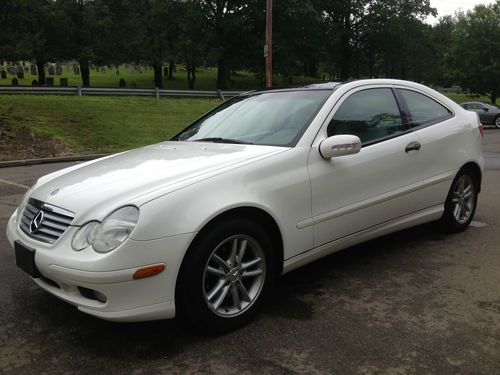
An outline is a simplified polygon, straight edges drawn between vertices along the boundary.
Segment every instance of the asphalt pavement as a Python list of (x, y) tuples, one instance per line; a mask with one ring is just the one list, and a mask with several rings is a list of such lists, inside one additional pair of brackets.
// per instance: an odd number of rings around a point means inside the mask
[(262, 311), (252, 323), (232, 333), (213, 337), (201, 336), (180, 324), (177, 320), (124, 324), (106, 322), (86, 315), (43, 291), (15, 265), (13, 252), (8, 244), (5, 233), (6, 222), (27, 188), (40, 176), (69, 165), (62, 163), (0, 169), (0, 374), (277, 374), (500, 374), (500, 231), (496, 229), (500, 224), (500, 130), (486, 130), (484, 149), (487, 162), (479, 204), (473, 224), (466, 232), (454, 235), (441, 234), (430, 224), (397, 233), (342, 251), (282, 277)]

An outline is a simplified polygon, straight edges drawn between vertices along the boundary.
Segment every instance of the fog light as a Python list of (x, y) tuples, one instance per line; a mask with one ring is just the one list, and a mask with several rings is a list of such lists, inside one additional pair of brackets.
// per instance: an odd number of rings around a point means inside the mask
[(98, 291), (94, 291), (95, 298), (100, 302), (102, 303), (106, 303), (107, 301), (107, 297), (105, 295)]

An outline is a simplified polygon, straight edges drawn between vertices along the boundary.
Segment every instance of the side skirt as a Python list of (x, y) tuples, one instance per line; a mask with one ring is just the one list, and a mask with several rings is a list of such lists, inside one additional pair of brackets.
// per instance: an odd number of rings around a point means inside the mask
[(338, 239), (315, 248), (285, 260), (282, 275), (323, 257), (341, 250), (372, 239), (401, 230), (429, 222), (440, 219), (444, 211), (444, 205), (440, 204), (396, 219), (395, 219), (344, 237)]

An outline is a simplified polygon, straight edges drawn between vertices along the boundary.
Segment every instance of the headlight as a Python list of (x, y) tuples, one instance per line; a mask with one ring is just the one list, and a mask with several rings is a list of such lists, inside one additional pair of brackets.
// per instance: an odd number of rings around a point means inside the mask
[(115, 211), (106, 217), (101, 223), (97, 222), (90, 222), (84, 225), (75, 235), (72, 242), (73, 249), (78, 251), (82, 250), (91, 244), (97, 252), (106, 253), (116, 248), (124, 242), (129, 237), (136, 225), (139, 217), (139, 209), (133, 206), (126, 206)]

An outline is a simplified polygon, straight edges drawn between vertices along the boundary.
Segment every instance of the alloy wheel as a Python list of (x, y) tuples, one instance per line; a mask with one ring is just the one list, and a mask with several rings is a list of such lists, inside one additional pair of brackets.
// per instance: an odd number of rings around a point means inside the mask
[(458, 180), (455, 186), (452, 197), (453, 207), (453, 215), (456, 221), (460, 224), (466, 223), (469, 219), (472, 213), (475, 203), (476, 196), (474, 183), (472, 179), (468, 174), (463, 174)]
[(214, 313), (222, 317), (233, 317), (241, 314), (248, 310), (257, 299), (262, 291), (265, 280), (266, 270), (266, 258), (264, 252), (258, 242), (253, 238), (247, 235), (240, 234), (229, 237), (220, 243), (212, 252), (206, 264), (203, 277), (203, 292), (206, 304)]

